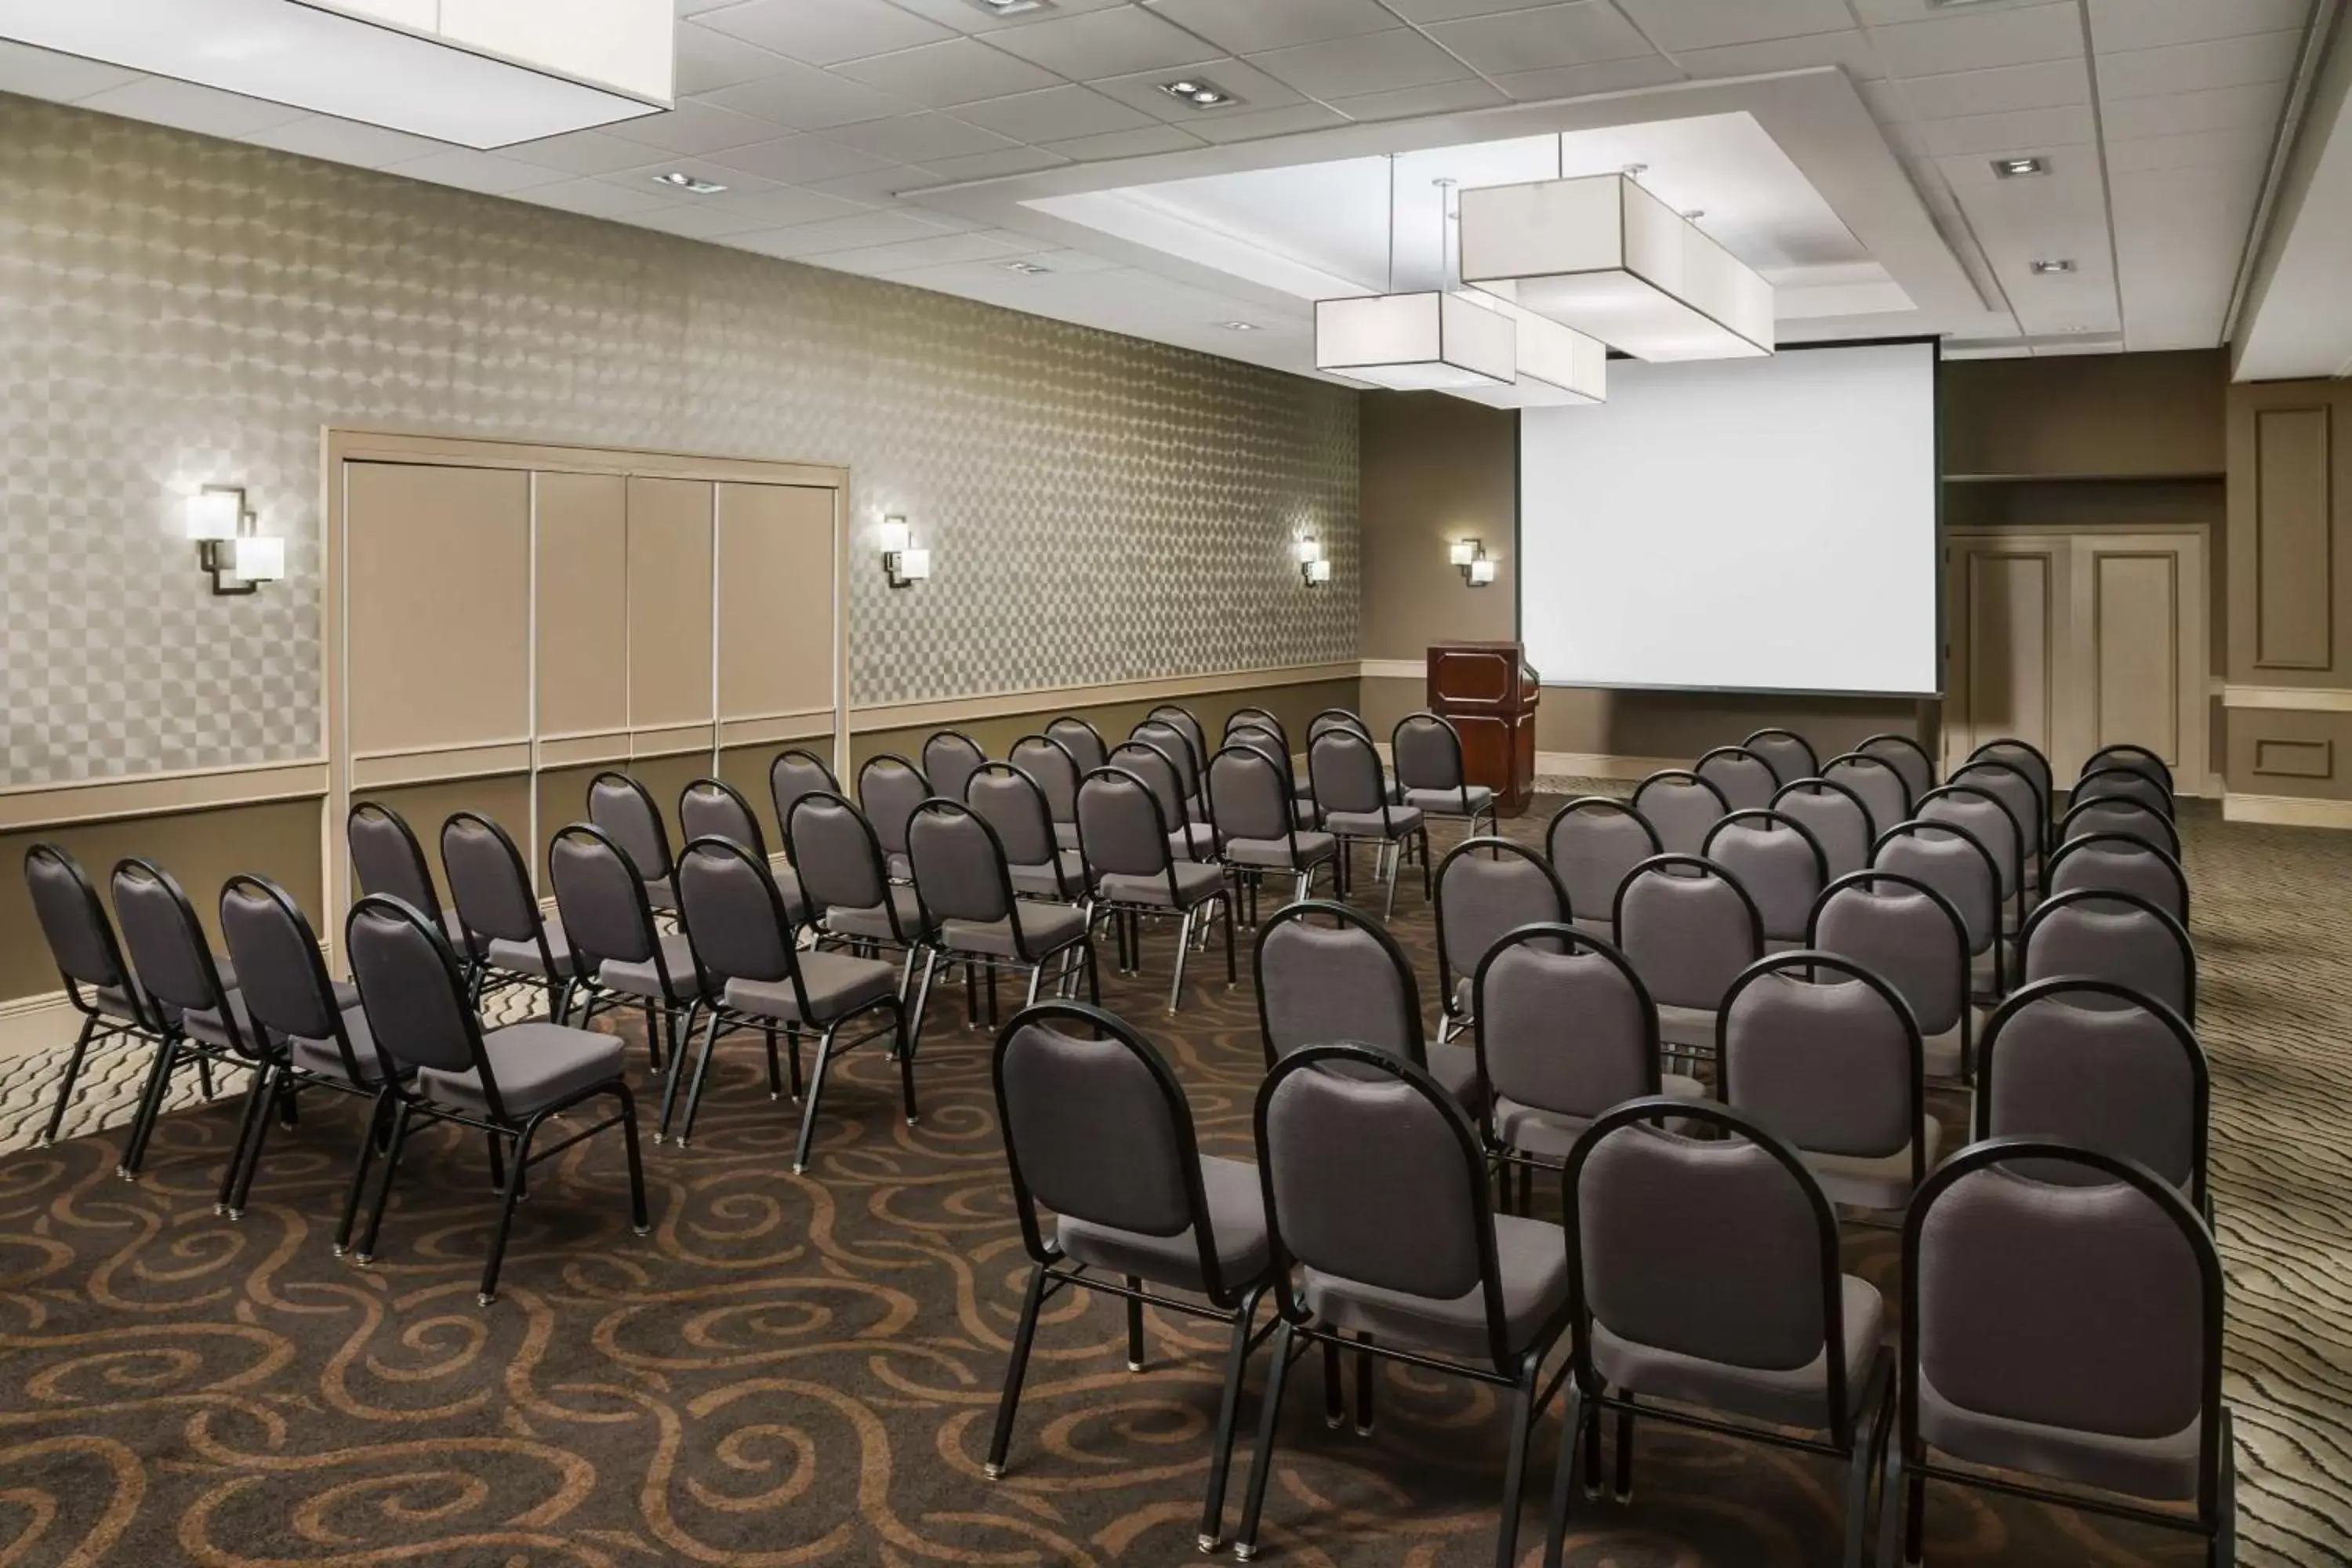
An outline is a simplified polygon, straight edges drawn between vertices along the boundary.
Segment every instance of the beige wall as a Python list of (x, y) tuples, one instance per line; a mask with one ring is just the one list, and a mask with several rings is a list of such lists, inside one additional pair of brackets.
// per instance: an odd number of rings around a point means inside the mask
[(2224, 468), (2223, 412), (2226, 362), (2220, 349), (2144, 353), (1955, 361), (1941, 365), (1941, 429), (1944, 472), (1948, 475), (2052, 476), (2219, 476)]

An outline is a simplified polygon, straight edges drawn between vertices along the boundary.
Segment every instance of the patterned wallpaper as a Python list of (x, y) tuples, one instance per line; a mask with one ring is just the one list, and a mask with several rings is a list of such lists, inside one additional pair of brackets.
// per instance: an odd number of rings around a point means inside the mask
[[(852, 701), (871, 704), (1356, 657), (1357, 407), (1349, 391), (1077, 326), (480, 195), (0, 94), (0, 786), (319, 755), (320, 427), (353, 425), (846, 464), (853, 469)], [(289, 536), (289, 581), (247, 599), (213, 598), (180, 530), (179, 498), (205, 481), (245, 483), (268, 531)], [(935, 555), (932, 581), (892, 593), (864, 540), (884, 512), (905, 512)], [(1332, 590), (1303, 591), (1286, 549), (1299, 524), (1313, 525), (1338, 563)]]

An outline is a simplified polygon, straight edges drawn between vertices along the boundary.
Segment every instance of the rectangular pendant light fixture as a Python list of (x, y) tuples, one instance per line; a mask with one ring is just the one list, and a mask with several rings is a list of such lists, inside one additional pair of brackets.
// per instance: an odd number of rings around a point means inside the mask
[(0, 0), (0, 37), (300, 109), (478, 149), (488, 149), (660, 112), (672, 107), (675, 18), (670, 0)]
[(1460, 200), (1461, 276), (1466, 285), (1492, 289), (1525, 308), (1647, 362), (1769, 355), (1775, 341), (1772, 286), (1623, 174), (1525, 184), (1464, 189)]
[(1395, 390), (1446, 390), (1511, 385), (1517, 373), (1517, 332), (1512, 318), (1452, 293), (1431, 290), (1318, 300), (1316, 309), (1317, 367), (1354, 380)]
[(1517, 332), (1517, 378), (1511, 385), (1490, 388), (1474, 387), (1459, 389), (1454, 395), (1492, 406), (1514, 408), (1592, 405), (1606, 402), (1607, 347), (1591, 336), (1511, 305), (1507, 310), (1514, 316)]

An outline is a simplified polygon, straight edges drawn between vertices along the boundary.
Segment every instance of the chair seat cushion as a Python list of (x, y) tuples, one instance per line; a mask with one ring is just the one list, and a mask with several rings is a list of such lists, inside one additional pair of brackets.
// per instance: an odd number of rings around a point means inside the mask
[(641, 961), (605, 960), (597, 970), (597, 982), (610, 990), (655, 1000), (673, 1001), (688, 999), (696, 994), (697, 975), (692, 948), (685, 933), (673, 931), (661, 934), (658, 938), (663, 964), (667, 967), (670, 987), (667, 996), (664, 994), (659, 973), (652, 958)]
[[(483, 1049), (508, 1117), (523, 1119), (594, 1086), (623, 1080), (625, 1043), (619, 1037), (540, 1021), (515, 1024), (489, 1031), (483, 1037)], [(489, 1107), (480, 1081), (473, 1071), (453, 1072), (425, 1067), (416, 1074), (416, 1091), (435, 1101), (478, 1114), (488, 1114)]]
[[(1303, 1292), (1309, 1308), (1334, 1328), (1372, 1334), (1378, 1340), (1486, 1362), (1490, 1352), (1483, 1286), (1451, 1300), (1420, 1297), (1302, 1268)], [(1507, 1351), (1516, 1355), (1563, 1323), (1569, 1291), (1564, 1234), (1557, 1224), (1521, 1216), (1494, 1215), (1495, 1237), (1505, 1313)]]
[[(1596, 1318), (1592, 1323), (1591, 1352), (1594, 1368), (1620, 1391), (1682, 1402), (1780, 1425), (1822, 1429), (1831, 1424), (1827, 1401), (1828, 1346), (1807, 1363), (1795, 1369), (1760, 1369), (1714, 1361), (1644, 1343), (1618, 1333)], [(1866, 1281), (1842, 1275), (1843, 1345), (1850, 1410), (1859, 1411), (1882, 1346), (1885, 1310), (1879, 1292)]]
[(1429, 815), (1459, 817), (1484, 816), (1492, 810), (1493, 792), (1488, 786), (1470, 785), (1465, 788), (1410, 788), (1402, 791), (1402, 803)]
[[(363, 1009), (354, 1005), (343, 1011), (342, 1024), (362, 1075), (355, 1080), (346, 1069), (341, 1054), (331, 1039), (292, 1038), (289, 1043), (291, 1063), (298, 1069), (315, 1076), (372, 1088), (382, 1083), (388, 1064), (375, 1046)], [(397, 1077), (410, 1077), (415, 1070), (404, 1064), (389, 1064)]]
[(1173, 831), (1167, 837), (1171, 854), (1181, 858), (1206, 861), (1215, 856), (1214, 830), (1206, 824), (1195, 822)]
[[(217, 1010), (189, 1010), (181, 1016), (180, 1027), (190, 1039), (210, 1046), (227, 1047), (231, 1043), (230, 1036)], [(262, 1041), (240, 993), (232, 990), (227, 993), (226, 1001), (241, 1047), (249, 1054), (260, 1050)]]
[(1016, 901), (1011, 919), (989, 922), (952, 920), (943, 922), (940, 940), (950, 952), (971, 952), (1007, 958), (1021, 957), (1013, 938), (1013, 921), (1017, 920), (1023, 943), (1031, 957), (1041, 957), (1072, 944), (1087, 932), (1087, 916), (1076, 906), (1035, 900)]
[(2180, 1501), (2193, 1500), (2198, 1490), (2199, 1426), (2194, 1421), (2177, 1433), (2149, 1439), (2067, 1429), (1963, 1408), (1948, 1401), (1922, 1373), (1918, 1374), (1919, 1426), (1922, 1437), (1932, 1447), (1962, 1461), (2069, 1481), (2152, 1500)]
[[(1200, 1168), (1219, 1268), (1228, 1287), (1247, 1284), (1264, 1276), (1270, 1265), (1270, 1248), (1258, 1168), (1251, 1163), (1202, 1155)], [(1157, 1237), (1100, 1225), (1066, 1215), (1057, 1221), (1056, 1237), (1063, 1252), (1074, 1260), (1110, 1272), (1133, 1275), (1157, 1284), (1192, 1290), (1206, 1290), (1199, 1263), (1199, 1247), (1191, 1226), (1173, 1236)]]
[[(1804, 1163), (1813, 1171), (1824, 1193), (1833, 1203), (1872, 1210), (1901, 1210), (1908, 1205), (1912, 1190), (1912, 1145), (1907, 1142), (1901, 1148), (1885, 1155), (1862, 1156), (1801, 1151)], [(1937, 1163), (1941, 1127), (1932, 1111), (1923, 1113), (1919, 1135), (1924, 1154), (1922, 1168), (1931, 1172)]]
[(1066, 822), (1056, 821), (1053, 826), (1056, 845), (1065, 849), (1076, 849), (1079, 847), (1079, 834), (1076, 821)]
[(1224, 860), (1234, 865), (1264, 868), (1299, 869), (1330, 860), (1337, 853), (1337, 838), (1328, 832), (1304, 830), (1295, 833), (1296, 856), (1293, 859), (1293, 838), (1228, 838), (1224, 850)]
[(1460, 1106), (1475, 1117), (1484, 1107), (1475, 1047), (1465, 1046), (1428, 1044), (1424, 1048), (1428, 1072)]
[(772, 864), (771, 872), (784, 907), (786, 921), (795, 927), (807, 923), (809, 916), (806, 900), (796, 873), (788, 865)]
[(1007, 865), (1009, 880), (1017, 895), (1052, 899), (1063, 897), (1066, 886), (1069, 894), (1076, 895), (1083, 890), (1085, 883), (1083, 861), (1076, 849), (1066, 849), (1058, 852), (1059, 878), (1055, 863), (1042, 862), (1031, 865)]
[(668, 877), (646, 879), (645, 886), (649, 906), (656, 911), (675, 912), (678, 907), (673, 879)]
[(1327, 830), (1342, 837), (1396, 839), (1403, 837), (1420, 830), (1423, 816), (1418, 808), (1411, 806), (1391, 806), (1384, 813), (1380, 811), (1361, 812), (1326, 811), (1323, 825)]
[(1661, 1044), (1685, 1047), (1712, 1054), (1716, 1045), (1717, 1012), (1714, 1008), (1702, 1008), (1660, 1004), (1657, 1007)]
[(911, 886), (895, 885), (890, 888), (890, 902), (897, 911), (898, 926), (894, 931), (890, 911), (879, 904), (860, 909), (835, 908), (827, 910), (820, 922), (825, 931), (835, 935), (893, 942), (899, 941), (902, 931), (908, 939), (919, 938), (924, 931), (919, 900)]
[(761, 981), (738, 978), (728, 981), (722, 990), (722, 1003), (735, 1011), (787, 1022), (804, 1022), (821, 1026), (896, 993), (899, 971), (895, 964), (837, 952), (805, 950), (796, 955), (811, 1013), (803, 1019), (790, 979)]
[[(1497, 1094), (1493, 1102), (1493, 1122), (1497, 1141), (1508, 1147), (1547, 1158), (1564, 1159), (1591, 1119), (1531, 1106)], [(1680, 1074), (1662, 1074), (1660, 1093), (1678, 1098), (1702, 1100), (1709, 1098), (1699, 1080)]]
[(1176, 893), (1171, 900), (1168, 872), (1139, 875), (1109, 872), (1101, 878), (1097, 888), (1102, 898), (1109, 901), (1167, 908), (1189, 908), (1218, 891), (1223, 886), (1224, 871), (1221, 866), (1202, 862), (1178, 861), (1172, 867)]
[(552, 973), (542, 959), (540, 946), (534, 942), (495, 938), (488, 940), (485, 955), (488, 965), (494, 970), (560, 980), (571, 978), (576, 960), (557, 917), (550, 916), (543, 920), (548, 958), (552, 961)]

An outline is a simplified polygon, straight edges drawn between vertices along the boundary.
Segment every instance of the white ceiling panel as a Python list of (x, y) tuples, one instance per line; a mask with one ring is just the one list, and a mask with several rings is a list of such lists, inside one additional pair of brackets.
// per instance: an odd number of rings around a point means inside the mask
[(683, 237), (705, 240), (719, 240), (772, 226), (768, 223), (739, 212), (673, 203), (660, 208), (629, 216), (627, 223)]
[(1325, 100), (1454, 79), (1473, 74), (1469, 68), (1417, 31), (1402, 28), (1251, 55), (1250, 62), (1308, 96)]
[[(806, 184), (887, 166), (893, 160), (805, 132), (709, 154), (710, 162), (726, 171), (750, 174), (782, 184)], [(716, 176), (723, 181), (729, 177), (723, 173)]]
[(566, 174), (594, 174), (643, 166), (656, 155), (645, 143), (622, 140), (604, 131), (585, 130), (501, 149), (503, 154)]
[(1735, 5), (1717, 0), (1618, 0), (1618, 4), (1656, 45), (1668, 53), (1838, 30), (1851, 26), (1853, 19), (1843, 0), (1740, 0)]
[(2209, 89), (2156, 97), (2126, 99), (2103, 104), (2103, 115), (2107, 134), (2121, 139), (2172, 133), (2245, 128), (2261, 129), (2274, 126), (2284, 105), (2287, 84), (2282, 81)]
[(755, 234), (744, 246), (774, 256), (807, 257), (937, 237), (944, 232), (940, 226), (908, 211), (883, 211), (866, 213)]
[(1226, 144), (1337, 128), (1349, 123), (1344, 116), (1325, 105), (1304, 102), (1262, 110), (1244, 105), (1239, 112), (1203, 116), (1185, 122), (1192, 132), (1213, 144)]
[(531, 187), (520, 193), (522, 200), (592, 216), (620, 217), (654, 211), (674, 205), (649, 178), (633, 185), (614, 178), (580, 178)]
[(1083, 86), (1072, 85), (990, 100), (959, 109), (957, 117), (1018, 141), (1041, 143), (1152, 124), (1150, 117)]
[(106, 88), (77, 100), (82, 107), (215, 136), (236, 137), (304, 118), (303, 110), (161, 77), (139, 77), (121, 84)]
[(1147, 0), (1152, 10), (1163, 17), (1235, 54), (1277, 48), (1394, 27), (1398, 16), (1373, 0)]
[(490, 195), (506, 195), (564, 181), (565, 176), (554, 171), (495, 153), (450, 147), (418, 159), (391, 165), (388, 173)]
[(2081, 57), (2083, 47), (2081, 11), (2072, 0), (2063, 3), (1988, 11), (1972, 8), (1940, 13), (1927, 20), (1874, 27), (1875, 45), (1891, 75), (1900, 77), (1930, 76)]
[(1483, 79), (1468, 79), (1332, 100), (1331, 106), (1357, 121), (1375, 121), (1455, 113), (1503, 105), (1511, 101), (1506, 93)]
[(1433, 26), (1428, 32), (1453, 53), (1483, 73), (1517, 71), (1600, 62), (1655, 54), (1649, 42), (1608, 0), (1580, 0), (1574, 4), (1552, 5)]
[(773, 139), (783, 128), (773, 123), (707, 103), (688, 101), (670, 112), (619, 122), (609, 128), (610, 135), (679, 153), (706, 153)]
[(1203, 145), (1202, 141), (1175, 124), (1162, 124), (1134, 130), (1116, 132), (1046, 143), (1047, 149), (1076, 161), (1108, 161), (1189, 150)]
[(1410, 22), (1426, 24), (1553, 4), (1558, 0), (1381, 0), (1387, 8)]
[(2284, 80), (2293, 75), (2304, 35), (2292, 30), (2247, 35), (2227, 39), (2099, 54), (2096, 63), (2101, 98), (2110, 100)]
[(990, 43), (1072, 80), (1191, 65), (1224, 52), (1198, 37), (1139, 6), (1121, 6), (1047, 21), (989, 35)]
[(1488, 78), (1511, 97), (1526, 102), (1641, 89), (1684, 79), (1686, 73), (1673, 62), (1655, 55), (1634, 58), (1546, 69), (1490, 74)]
[(0, 90), (74, 103), (103, 90), (141, 79), (139, 72), (9, 41), (0, 39)]
[(929, 108), (944, 108), (1062, 84), (1058, 76), (974, 38), (961, 37), (844, 63), (835, 68), (837, 73), (885, 93)]
[(695, 100), (727, 109), (792, 129), (818, 130), (886, 117), (911, 106), (848, 78), (780, 58), (778, 68), (771, 77), (700, 95)]
[(929, 159), (921, 166), (940, 180), (953, 181), (989, 179), (1034, 172), (1068, 163), (1071, 158), (1046, 147), (1018, 145), (1000, 151)]
[(1107, 9), (1129, 4), (1131, 0), (1051, 0), (1050, 7), (1008, 15), (998, 14), (965, 0), (892, 0), (893, 5), (956, 32), (975, 33), (1025, 26), (1095, 10)]
[(1089, 79), (1087, 86), (1147, 114), (1205, 135), (1200, 129), (1213, 121), (1235, 119), (1260, 110), (1301, 103), (1301, 94), (1246, 62), (1232, 58), (1213, 58), (1182, 68), (1181, 76), (1204, 79), (1235, 97), (1232, 105), (1206, 109), (1188, 103), (1163, 90), (1161, 86), (1178, 73), (1168, 68)]
[(827, 65), (953, 37), (955, 31), (882, 0), (740, 0), (734, 4), (697, 14), (695, 23), (787, 57), (815, 65)]
[(692, 209), (722, 214), (744, 220), (747, 229), (768, 229), (855, 216), (869, 209), (860, 204), (839, 196), (795, 187), (771, 187), (744, 190), (731, 189), (726, 193), (692, 198)]
[(2039, 152), (2044, 149), (2091, 144), (2096, 141), (2096, 126), (2089, 105), (2085, 104), (2001, 114), (1966, 116), (1922, 122), (1921, 136), (1931, 152), (1939, 157), (1963, 153), (2000, 154)]
[(2085, 61), (2078, 58), (2034, 64), (1906, 79), (1897, 85), (1913, 113), (1924, 119), (1960, 118), (2084, 104), (2091, 102), (2090, 73)]
[(824, 133), (824, 140), (887, 159), (913, 163), (926, 163), (936, 158), (962, 156), (1010, 149), (1019, 144), (1015, 139), (996, 134), (957, 117), (925, 111), (835, 128)]
[(1866, 35), (1857, 30), (1846, 30), (1674, 52), (1673, 59), (1694, 77), (1723, 77), (1776, 72), (1827, 66), (1839, 68), (1850, 79), (1859, 82), (1876, 79), (1885, 74)]
[[(441, 150), (440, 142), (387, 129), (320, 115), (308, 115), (244, 135), (243, 141), (302, 155), (363, 167), (377, 168), (422, 157)], [(636, 161), (643, 160), (645, 149), (632, 146), (627, 149)]]
[[(2256, 176), (2271, 153), (2274, 139), (2268, 128), (2242, 127), (2231, 130), (2202, 132), (2131, 139), (2108, 138), (2106, 144), (2106, 165), (2111, 176), (2177, 169), (2225, 166), (2238, 168), (2244, 174)], [(2250, 190), (2259, 180), (2251, 178), (2246, 181)]]
[(681, 22), (676, 31), (675, 92), (683, 97), (760, 79), (772, 73), (782, 58), (766, 49), (689, 22)]
[(2145, 48), (2304, 27), (2311, 14), (2311, 0), (2086, 0), (2094, 47), (2101, 51)]

